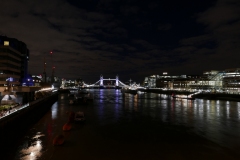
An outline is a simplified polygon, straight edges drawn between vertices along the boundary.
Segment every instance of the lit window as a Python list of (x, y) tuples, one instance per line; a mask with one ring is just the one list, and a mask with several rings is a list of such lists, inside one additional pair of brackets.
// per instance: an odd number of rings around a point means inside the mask
[(9, 41), (4, 41), (4, 46), (9, 46)]

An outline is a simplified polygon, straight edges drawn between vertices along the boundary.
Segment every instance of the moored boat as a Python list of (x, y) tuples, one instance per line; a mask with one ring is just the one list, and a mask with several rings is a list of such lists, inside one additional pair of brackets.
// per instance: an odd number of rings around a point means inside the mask
[(137, 94), (137, 89), (127, 88), (123, 88), (122, 87), (121, 92), (124, 93)]
[(93, 95), (89, 92), (87, 90), (82, 89), (78, 90), (76, 94), (75, 93), (73, 98), (70, 98), (69, 103), (72, 104), (87, 104), (89, 102), (93, 101)]
[(176, 96), (172, 96), (172, 98), (177, 99), (175, 98), (181, 99), (194, 100), (196, 99), (193, 97), (184, 97)]

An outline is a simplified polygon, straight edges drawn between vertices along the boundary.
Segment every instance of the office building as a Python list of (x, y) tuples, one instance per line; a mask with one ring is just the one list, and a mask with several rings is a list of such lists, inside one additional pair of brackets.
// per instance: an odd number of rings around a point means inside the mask
[[(40, 90), (41, 88), (46, 87), (40, 83), (43, 81), (38, 78), (40, 77), (31, 77), (33, 76), (28, 74), (29, 51), (25, 43), (18, 40), (14, 38), (10, 38), (5, 36), (0, 36), (0, 99), (2, 104), (4, 103), (8, 103), (9, 99), (8, 100), (3, 102), (2, 99), (4, 97), (11, 97), (15, 96), (19, 98), (20, 99), (15, 102), (22, 103), (27, 103), (34, 100), (35, 92)], [(51, 88), (51, 85), (46, 86), (50, 86)]]
[(27, 76), (28, 72), (29, 51), (25, 43), (22, 42), (14, 38), (10, 38), (5, 36), (0, 36), (0, 91), (6, 91), (12, 87), (15, 86), (21, 86), (23, 79)]

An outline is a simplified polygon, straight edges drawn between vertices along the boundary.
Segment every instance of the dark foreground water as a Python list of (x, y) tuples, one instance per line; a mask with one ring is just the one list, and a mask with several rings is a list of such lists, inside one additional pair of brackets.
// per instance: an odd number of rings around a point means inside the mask
[[(52, 106), (51, 110), (32, 126), (22, 139), (17, 143), (17, 149), (12, 150), (12, 154), (9, 159), (22, 160), (79, 160), (83, 159), (88, 160), (131, 160), (136, 159), (140, 160), (167, 159), (238, 159), (240, 156), (239, 152), (240, 148), (240, 103), (236, 102), (204, 100), (198, 99), (194, 101), (180, 100), (174, 100), (170, 97), (166, 95), (147, 93), (140, 93), (137, 95), (126, 94), (123, 96), (120, 90), (99, 90), (90, 90), (94, 95), (94, 102), (87, 105), (69, 105), (67, 94), (59, 95), (59, 100)], [(61, 129), (68, 120), (68, 111), (84, 111), (86, 114), (86, 124), (72, 124), (72, 130), (65, 132)], [(52, 142), (54, 137), (59, 134), (65, 135), (65, 143), (60, 146), (53, 146)]]

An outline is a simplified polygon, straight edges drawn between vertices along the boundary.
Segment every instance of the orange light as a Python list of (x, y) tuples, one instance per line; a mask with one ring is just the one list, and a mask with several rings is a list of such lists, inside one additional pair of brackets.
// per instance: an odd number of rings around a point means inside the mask
[(63, 127), (63, 131), (67, 131), (71, 130), (72, 126), (71, 123), (67, 122), (68, 123), (65, 123)]
[(53, 140), (53, 145), (62, 145), (63, 144), (65, 140), (63, 135), (57, 135)]

